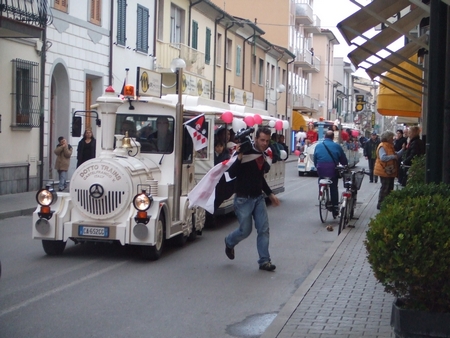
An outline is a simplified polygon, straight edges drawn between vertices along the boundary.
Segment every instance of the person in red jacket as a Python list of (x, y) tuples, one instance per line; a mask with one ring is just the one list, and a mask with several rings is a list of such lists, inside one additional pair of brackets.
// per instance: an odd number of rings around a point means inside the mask
[(309, 123), (308, 126), (308, 130), (306, 134), (306, 138), (310, 140), (312, 144), (318, 140), (318, 133), (314, 130), (314, 126), (313, 123)]

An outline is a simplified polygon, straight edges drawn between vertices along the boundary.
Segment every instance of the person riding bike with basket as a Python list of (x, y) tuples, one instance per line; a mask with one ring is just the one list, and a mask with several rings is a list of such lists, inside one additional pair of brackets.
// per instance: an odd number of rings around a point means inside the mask
[(341, 146), (333, 141), (334, 135), (334, 131), (328, 130), (325, 135), (324, 141), (316, 145), (314, 153), (314, 164), (317, 169), (319, 180), (327, 177), (331, 179), (332, 183), (330, 186), (330, 192), (333, 209), (333, 217), (336, 217), (339, 213), (339, 202), (338, 185), (339, 173), (336, 168), (340, 164), (345, 166), (348, 165), (348, 161), (344, 152)]

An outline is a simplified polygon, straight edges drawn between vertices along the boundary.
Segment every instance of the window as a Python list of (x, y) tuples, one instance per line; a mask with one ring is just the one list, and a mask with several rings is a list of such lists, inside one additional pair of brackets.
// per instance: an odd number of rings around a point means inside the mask
[(206, 33), (205, 52), (205, 63), (209, 65), (211, 60), (211, 29), (207, 28), (206, 29)]
[(218, 33), (217, 36), (217, 44), (216, 48), (217, 54), (217, 59), (216, 64), (220, 66), (222, 63), (222, 34)]
[(259, 85), (263, 85), (264, 77), (264, 61), (263, 59), (259, 59), (259, 74), (258, 83)]
[(226, 61), (225, 59), (226, 67), (227, 69), (231, 70), (232, 64), (232, 52), (233, 48), (232, 45), (232, 41), (231, 39), (227, 39), (226, 52)]
[(171, 29), (170, 42), (173, 44), (180, 44), (184, 42), (184, 10), (172, 4), (171, 7)]
[(273, 65), (271, 65), (271, 88), (275, 88), (276, 86), (275, 80), (276, 82), (275, 66)]
[(237, 46), (236, 51), (236, 75), (239, 76), (241, 75), (241, 60), (242, 48), (241, 46)]
[(101, 25), (101, 0), (90, 0), (90, 22), (97, 25)]
[(136, 50), (140, 52), (147, 53), (148, 51), (148, 30), (149, 12), (148, 8), (142, 6), (138, 4), (137, 9), (137, 30)]
[(192, 45), (191, 47), (195, 49), (198, 49), (198, 23), (195, 21), (193, 21), (192, 24)]
[(68, 0), (54, 0), (54, 6), (52, 6), (56, 9), (67, 13), (68, 11)]
[(123, 46), (125, 46), (126, 42), (126, 9), (127, 3), (126, 5), (126, 0), (117, 0), (117, 6), (118, 4), (117, 13), (117, 44)]
[(30, 127), (39, 125), (39, 74), (39, 64), (34, 62), (27, 61), (19, 59), (16, 59), (12, 61), (13, 63), (13, 89), (12, 93), (13, 101), (13, 125)]

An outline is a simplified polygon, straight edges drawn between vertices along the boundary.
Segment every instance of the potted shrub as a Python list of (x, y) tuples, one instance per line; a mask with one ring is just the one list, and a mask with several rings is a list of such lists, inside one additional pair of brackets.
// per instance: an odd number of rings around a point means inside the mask
[(368, 259), (376, 278), (384, 287), (386, 292), (393, 294), (397, 298), (393, 306), (391, 324), (397, 337), (450, 337), (450, 186), (445, 184), (408, 184), (404, 189), (392, 192), (384, 201), (378, 214), (370, 222), (365, 243), (368, 254)]

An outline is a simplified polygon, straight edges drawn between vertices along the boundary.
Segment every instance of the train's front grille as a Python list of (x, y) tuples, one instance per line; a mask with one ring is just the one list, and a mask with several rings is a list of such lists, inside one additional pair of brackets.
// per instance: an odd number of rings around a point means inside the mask
[(89, 190), (83, 189), (77, 189), (76, 194), (77, 198), (77, 202), (84, 211), (94, 215), (105, 215), (114, 213), (121, 205), (124, 199), (125, 191), (110, 191), (106, 192), (99, 198), (95, 198), (90, 195)]

